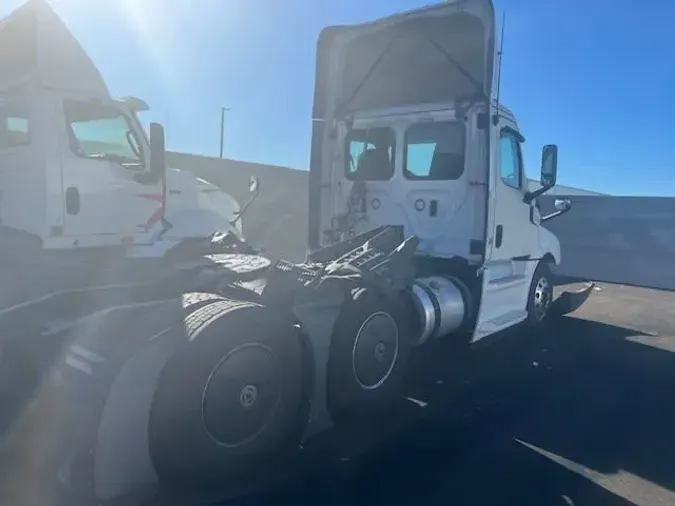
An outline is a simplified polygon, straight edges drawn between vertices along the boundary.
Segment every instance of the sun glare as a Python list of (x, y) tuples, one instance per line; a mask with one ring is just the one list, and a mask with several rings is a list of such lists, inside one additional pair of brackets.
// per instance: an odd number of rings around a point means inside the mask
[(153, 0), (118, 0), (116, 3), (117, 8), (121, 9), (122, 13), (137, 35), (140, 43), (142, 44), (143, 50), (148, 51), (155, 61), (163, 67), (162, 56), (162, 49), (158, 44), (156, 37), (157, 23), (166, 23), (166, 14), (168, 10), (159, 8)]
[(123, 0), (109, 0), (120, 12), (135, 35), (142, 51), (151, 59), (156, 69), (167, 79), (173, 80), (179, 77), (174, 71), (176, 66), (171, 64), (178, 49), (175, 45), (180, 43), (180, 37), (176, 37), (175, 34), (181, 33), (180, 24), (185, 17), (190, 15), (190, 0)]

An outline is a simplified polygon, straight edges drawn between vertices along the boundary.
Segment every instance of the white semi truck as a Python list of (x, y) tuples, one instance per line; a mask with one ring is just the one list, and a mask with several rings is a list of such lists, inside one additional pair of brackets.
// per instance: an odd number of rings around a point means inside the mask
[[(592, 286), (554, 300), (549, 266), (560, 262), (560, 244), (540, 223), (570, 209), (564, 205), (552, 216), (540, 217), (535, 198), (556, 183), (557, 147), (543, 147), (540, 191), (527, 191), (521, 148), (523, 138), (513, 114), (496, 100), (499, 62), (492, 0), (454, 0), (355, 26), (328, 27), (318, 41), (311, 155), (308, 257), (303, 265), (280, 261), (253, 277), (246, 266), (257, 263), (256, 255), (230, 255), (228, 269), (196, 264), (171, 290), (150, 290), (147, 300), (109, 308), (82, 318), (59, 336), (62, 349), (12, 434), (10, 483), (25, 484), (35, 472), (71, 504), (113, 501), (150, 491), (199, 489), (214, 484), (223, 487), (258, 481), (269, 472), (286, 466), (299, 448), (336, 425), (358, 423), (384, 414), (400, 398), (412, 355), (420, 354), (453, 363), (454, 355), (429, 353), (448, 340), (469, 351), (489, 336), (517, 325), (537, 325), (584, 303)], [(33, 444), (35, 425), (49, 445), (36, 464), (20, 443)], [(161, 127), (157, 126), (149, 151), (161, 154)], [(36, 493), (14, 487), (16, 495)]]
[[(164, 171), (163, 139), (152, 139), (163, 132), (151, 123), (149, 139), (136, 114), (149, 108), (142, 100), (135, 98), (113, 99), (97, 68), (54, 11), (44, 0), (31, 0), (0, 22), (0, 238), (5, 249), (21, 238), (29, 240), (14, 244), (13, 249), (37, 242), (44, 250), (123, 247), (129, 256), (159, 257), (186, 239), (207, 238), (216, 231), (229, 232), (241, 237), (241, 221), (236, 221), (239, 205), (230, 195), (188, 172), (171, 169)], [(163, 148), (153, 151), (153, 143)]]

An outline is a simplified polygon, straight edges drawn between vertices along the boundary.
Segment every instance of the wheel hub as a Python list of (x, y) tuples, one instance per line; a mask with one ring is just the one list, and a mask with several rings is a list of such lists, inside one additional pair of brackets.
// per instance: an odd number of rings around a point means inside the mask
[(352, 357), (353, 374), (362, 389), (370, 390), (378, 388), (387, 380), (391, 373), (398, 357), (399, 344), (398, 327), (392, 316), (384, 312), (378, 312), (370, 315), (361, 326), (354, 342)]
[(249, 408), (253, 406), (257, 399), (257, 388), (253, 385), (247, 385), (240, 391), (240, 402), (243, 408)]
[(537, 320), (541, 320), (545, 317), (552, 302), (553, 294), (551, 285), (546, 277), (541, 277), (537, 282), (534, 293), (533, 308), (534, 313)]
[(376, 345), (374, 352), (376, 360), (380, 361), (384, 360), (387, 349), (385, 344), (381, 342)]
[(236, 348), (221, 359), (212, 370), (206, 383), (202, 398), (202, 422), (207, 433), (217, 443), (224, 446), (233, 447), (245, 444), (255, 439), (262, 433), (273, 418), (281, 401), (282, 391), (282, 373), (280, 360), (269, 347), (258, 343), (251, 343)]

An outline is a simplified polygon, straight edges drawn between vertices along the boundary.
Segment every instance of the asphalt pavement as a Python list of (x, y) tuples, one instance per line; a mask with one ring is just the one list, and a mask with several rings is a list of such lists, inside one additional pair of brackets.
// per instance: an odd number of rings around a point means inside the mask
[(658, 505), (675, 504), (675, 309), (675, 293), (601, 284), (583, 307), (543, 333), (520, 333), (467, 357), (445, 356), (430, 369), (425, 388), (411, 387), (406, 405), (408, 423), (404, 427), (380, 426), (371, 435), (373, 448), (364, 453), (342, 443), (330, 466), (268, 492), (219, 503), (223, 506), (322, 504), (359, 505), (474, 506), (502, 504), (580, 506)]

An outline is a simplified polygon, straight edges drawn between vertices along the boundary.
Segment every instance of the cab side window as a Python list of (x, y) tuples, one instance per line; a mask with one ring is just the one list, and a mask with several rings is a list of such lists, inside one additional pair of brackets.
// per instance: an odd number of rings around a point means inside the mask
[(6, 149), (21, 146), (29, 145), (31, 141), (30, 135), (28, 106), (25, 104), (14, 103), (10, 104), (0, 104), (0, 149)]
[(503, 130), (500, 135), (500, 175), (503, 182), (508, 186), (518, 189), (520, 189), (522, 184), (522, 162), (519, 142), (515, 135), (507, 130)]

